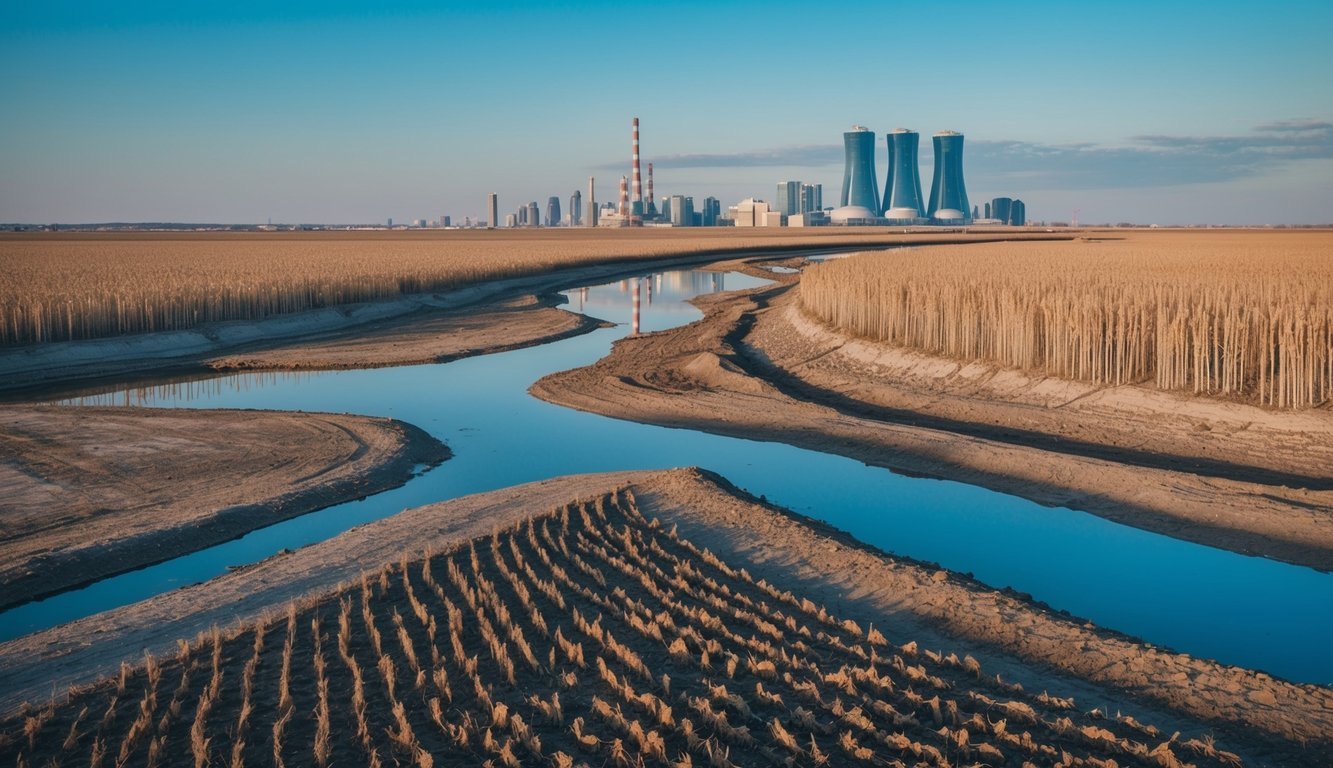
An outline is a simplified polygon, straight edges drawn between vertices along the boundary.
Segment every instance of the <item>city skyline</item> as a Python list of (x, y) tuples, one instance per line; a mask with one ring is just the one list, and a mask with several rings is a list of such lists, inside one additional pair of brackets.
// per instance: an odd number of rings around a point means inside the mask
[[(643, 161), (654, 163), (658, 194), (764, 199), (785, 178), (838, 188), (844, 159), (839, 134), (857, 123), (878, 136), (876, 174), (886, 174), (882, 137), (896, 127), (967, 134), (967, 192), (978, 201), (1002, 195), (1022, 197), (1031, 219), (1065, 220), (1076, 207), (1085, 221), (1179, 224), (1310, 224), (1333, 220), (1333, 84), (1300, 74), (1333, 70), (1333, 55), (1322, 42), (1333, 27), (1333, 10), (1309, 2), (1266, 8), (1219, 4), (1207, 14), (1129, 2), (1114, 18), (1079, 20), (1056, 4), (1034, 4), (1020, 17), (964, 2), (946, 26), (921, 11), (921, 35), (889, 35), (893, 10), (866, 9), (864, 26), (882, 28), (905, 72), (932, 86), (871, 85), (839, 72), (841, 18), (780, 2), (762, 17), (730, 5), (673, 2), (628, 15), (603, 2), (556, 8), (515, 2), (479, 6), (404, 4), (373, 13), (348, 4), (204, 4), (186, 9), (152, 2), (125, 9), (66, 2), (0, 10), (0, 75), (13, 117), (0, 126), (0, 221), (25, 223), (123, 221), (367, 223), (451, 215), (455, 222), (487, 218), (486, 194), (498, 193), (502, 211), (556, 194), (565, 200), (592, 175), (609, 191), (629, 171), (626, 120), (641, 117)], [(531, 92), (503, 87), (534, 68), (591, 68), (594, 86)], [(602, 74), (586, 51), (604, 51), (628, 39), (645, 53)], [(806, 50), (822, 64), (793, 72), (778, 66), (781, 50)], [(732, 76), (759, 61), (762, 77), (739, 89)], [(657, 63), (666, 51), (684, 63), (665, 80)], [(953, 55), (941, 63), (927, 54), (944, 42)], [(919, 164), (926, 175), (934, 158), (923, 142)]]

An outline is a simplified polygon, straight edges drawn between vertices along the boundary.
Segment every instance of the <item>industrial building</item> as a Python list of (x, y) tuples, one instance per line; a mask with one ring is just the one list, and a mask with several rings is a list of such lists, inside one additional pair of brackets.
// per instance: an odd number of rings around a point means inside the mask
[(933, 136), (934, 158), (934, 172), (927, 216), (933, 224), (966, 224), (970, 222), (971, 207), (968, 202), (963, 177), (963, 134), (953, 131), (941, 131)]
[[(845, 166), (839, 208), (824, 209), (821, 185), (792, 180), (778, 182), (773, 204), (751, 197), (725, 210), (719, 200), (710, 196), (696, 209), (692, 196), (664, 194), (659, 205), (654, 193), (653, 163), (648, 163), (646, 196), (641, 172), (640, 121), (636, 116), (631, 121), (631, 166), (629, 174), (621, 177), (619, 201), (599, 205), (595, 197), (595, 180), (590, 176), (586, 199), (578, 189), (568, 199), (567, 215), (562, 216), (559, 196), (547, 199), (545, 226), (739, 226), (896, 225), (966, 225), (974, 223), (1025, 225), (1027, 216), (1021, 200), (1000, 196), (985, 204), (986, 213), (969, 206), (963, 171), (963, 133), (945, 130), (933, 135), (934, 169), (929, 198), (923, 196), (919, 154), (920, 133), (899, 127), (886, 134), (887, 165), (884, 187), (879, 187), (875, 153), (876, 133), (857, 124), (844, 133)], [(512, 219), (517, 226), (540, 227), (543, 223), (535, 202), (519, 207)], [(487, 197), (492, 223), (499, 220), (495, 193)]]
[(850, 131), (844, 133), (845, 165), (840, 206), (862, 206), (878, 214), (880, 206), (874, 154), (875, 135), (871, 130), (857, 125)]
[(888, 168), (883, 203), (882, 216), (894, 224), (922, 223), (926, 218), (920, 179), (918, 155), (919, 136), (917, 132), (899, 128), (886, 135), (888, 154)]

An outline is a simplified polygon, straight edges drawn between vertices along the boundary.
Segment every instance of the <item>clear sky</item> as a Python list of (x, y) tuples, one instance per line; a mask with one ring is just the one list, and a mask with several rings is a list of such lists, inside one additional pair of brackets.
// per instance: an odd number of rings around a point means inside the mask
[[(922, 182), (930, 186), (929, 134), (947, 128), (966, 133), (965, 177), (972, 203), (1005, 194), (1025, 199), (1032, 219), (1067, 220), (1076, 207), (1083, 222), (1195, 223), (1320, 223), (1333, 221), (1333, 2), (1288, 2), (948, 3), (885, 3), (563, 2), (385, 3), (375, 8), (347, 2), (80, 2), (6, 0), (0, 17), (0, 222), (184, 221), (348, 223), (482, 215), (487, 192), (499, 193), (502, 215), (526, 201), (568, 196), (596, 175), (599, 199), (610, 199), (629, 168), (629, 118), (641, 117), (643, 161), (656, 164), (656, 194), (772, 199), (776, 183), (790, 178), (824, 184), (825, 203), (835, 203), (842, 176), (841, 133), (856, 122), (882, 133), (900, 125), (922, 132)], [(881, 186), (885, 161), (882, 135), (878, 145)]]

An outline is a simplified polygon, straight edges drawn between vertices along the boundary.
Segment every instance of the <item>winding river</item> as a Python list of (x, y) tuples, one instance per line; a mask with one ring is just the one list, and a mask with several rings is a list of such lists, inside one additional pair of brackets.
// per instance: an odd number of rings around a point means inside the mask
[[(843, 457), (785, 446), (621, 421), (551, 405), (526, 394), (529, 384), (547, 373), (592, 363), (609, 352), (611, 343), (629, 332), (633, 280), (566, 291), (570, 309), (615, 322), (615, 327), (534, 347), (433, 365), (299, 374), (249, 373), (123, 389), (68, 402), (202, 408), (247, 408), (348, 412), (397, 418), (417, 425), (450, 445), (455, 457), (393, 490), (270, 526), (227, 543), (0, 613), (0, 639), (7, 639), (214, 577), (230, 566), (257, 561), (286, 548), (300, 547), (410, 507), (565, 474), (696, 465), (715, 471), (754, 494), (838, 527), (885, 550), (966, 572), (995, 587), (1014, 587), (1054, 607), (1155, 644), (1305, 682), (1333, 684), (1333, 574), (1219, 550), (1119, 525), (1079, 511), (1039, 506), (1023, 499), (953, 482), (902, 476)], [(765, 281), (742, 274), (677, 269), (642, 278), (642, 331), (649, 332), (688, 323), (702, 316), (687, 300), (700, 294), (759, 286)]]

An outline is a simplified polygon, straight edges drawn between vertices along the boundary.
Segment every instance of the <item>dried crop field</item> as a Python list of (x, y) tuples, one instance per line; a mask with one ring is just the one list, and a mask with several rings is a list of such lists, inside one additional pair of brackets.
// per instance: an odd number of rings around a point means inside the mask
[(1057, 243), (1007, 243), (868, 254), (807, 268), (801, 282), (801, 307), (815, 318), (855, 335), (959, 359), (989, 361), (1051, 376), (1108, 384), (1151, 383), (1158, 388), (1229, 397), (1288, 409), (1318, 405), (1333, 397), (1333, 233), (1250, 233), (1135, 233), (1122, 240)]
[(366, 766), (451, 764), (588, 766), (875, 765), (1226, 766), (1239, 762), (1207, 741), (1172, 737), (1131, 718), (1084, 714), (1069, 700), (1027, 692), (988, 673), (972, 658), (888, 643), (878, 631), (832, 615), (823, 607), (731, 566), (641, 514), (629, 490), (558, 509), (445, 553), (392, 564), (325, 598), (232, 634), (214, 632), (184, 643), (172, 659), (152, 659), (56, 704), (29, 709), (0, 726), (0, 755), (7, 766), (190, 765)]
[(585, 230), (255, 233), (41, 233), (0, 235), (0, 346), (188, 328), (214, 321), (255, 320), (282, 313), (440, 291), (489, 280), (624, 259), (644, 259), (728, 249), (832, 243), (854, 244), (915, 238), (883, 233), (785, 230), (760, 234), (711, 228), (707, 230)]

